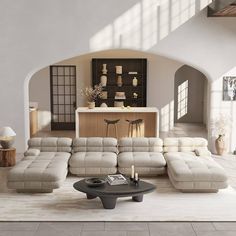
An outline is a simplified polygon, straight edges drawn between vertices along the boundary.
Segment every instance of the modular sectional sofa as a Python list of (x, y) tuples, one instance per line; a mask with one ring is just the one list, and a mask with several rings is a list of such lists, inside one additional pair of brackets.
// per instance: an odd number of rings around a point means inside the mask
[(73, 140), (73, 145), (71, 139), (67, 138), (33, 138), (28, 141), (29, 148), (25, 153), (25, 157), (14, 167), (10, 170), (8, 178), (8, 188), (15, 189), (19, 192), (51, 192), (55, 189), (60, 187), (67, 175), (69, 166), (70, 173), (80, 176), (94, 176), (121, 173), (126, 175), (130, 174), (132, 165), (135, 165), (135, 170), (141, 176), (156, 176), (166, 173), (166, 169), (171, 182), (175, 188), (185, 192), (216, 192), (220, 189), (227, 187), (227, 176), (223, 168), (213, 160), (210, 153), (207, 148), (207, 140), (200, 138), (167, 138), (163, 141), (159, 138), (121, 138), (118, 143), (116, 138), (91, 138), (77, 138)]

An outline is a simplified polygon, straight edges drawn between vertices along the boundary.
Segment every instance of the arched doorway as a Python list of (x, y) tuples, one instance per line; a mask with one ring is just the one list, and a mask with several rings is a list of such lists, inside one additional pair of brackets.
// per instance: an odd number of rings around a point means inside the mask
[(174, 84), (175, 82), (174, 89), (174, 119), (175, 127), (177, 127), (189, 136), (189, 134), (187, 130), (191, 131), (195, 130), (197, 132), (202, 136), (206, 137), (206, 131), (205, 127), (207, 122), (207, 96), (208, 84), (206, 76), (202, 73), (194, 68), (187, 65), (184, 65), (176, 71), (175, 75)]

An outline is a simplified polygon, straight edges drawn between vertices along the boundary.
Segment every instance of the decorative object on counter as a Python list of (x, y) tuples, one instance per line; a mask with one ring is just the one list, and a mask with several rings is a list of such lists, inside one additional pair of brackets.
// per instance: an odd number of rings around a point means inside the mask
[(120, 75), (117, 77), (117, 86), (120, 87), (123, 85), (122, 78)]
[(132, 75), (135, 74), (139, 74), (136, 72), (129, 72), (127, 73)]
[(113, 125), (114, 126), (115, 136), (117, 139), (118, 137), (117, 124), (120, 120), (121, 119), (114, 120), (110, 120), (104, 119), (104, 120), (106, 124), (106, 137), (109, 137), (109, 125)]
[(218, 118), (214, 119), (211, 123), (213, 131), (213, 135), (217, 137), (217, 138), (215, 141), (215, 147), (217, 155), (222, 155), (226, 152), (227, 148), (226, 137), (228, 134), (231, 128), (232, 122), (230, 117), (226, 115), (222, 114), (220, 114)]
[(135, 76), (132, 81), (132, 84), (135, 88), (138, 84), (138, 80)]
[(98, 97), (101, 98), (102, 92), (103, 92), (102, 89), (102, 85), (101, 83), (99, 84), (94, 86), (94, 88), (92, 87), (86, 87), (86, 88), (81, 90), (81, 95), (87, 97), (88, 103), (88, 107), (89, 109), (93, 109), (95, 106), (95, 102)]
[(133, 133), (134, 127), (135, 125), (136, 137), (140, 137), (142, 136), (141, 129), (141, 125), (143, 122), (143, 120), (142, 119), (139, 119), (135, 120), (125, 120), (129, 123), (128, 130), (128, 137), (134, 137), (134, 131)]
[(122, 101), (115, 101), (114, 103), (114, 107), (124, 107), (124, 102)]
[(12, 146), (14, 142), (14, 138), (16, 135), (16, 133), (11, 129), (13, 128), (7, 127), (2, 127), (0, 130), (0, 143), (3, 149), (10, 149)]
[(133, 93), (133, 98), (137, 99), (138, 98), (138, 94), (137, 93)]
[(106, 75), (102, 75), (100, 79), (100, 81), (103, 87), (106, 87), (107, 83), (107, 76)]
[(108, 72), (107, 68), (107, 64), (103, 64), (102, 72), (103, 74), (107, 74), (107, 70)]
[(115, 99), (126, 99), (125, 92), (116, 92), (115, 95)]
[(137, 171), (135, 174), (134, 181), (135, 185), (137, 186), (139, 183), (139, 179)]
[(108, 95), (108, 92), (106, 91), (102, 91), (102, 93), (100, 97), (102, 99), (107, 99)]
[(99, 106), (102, 107), (108, 107), (106, 103), (103, 103)]
[(116, 74), (122, 74), (122, 66), (116, 66)]

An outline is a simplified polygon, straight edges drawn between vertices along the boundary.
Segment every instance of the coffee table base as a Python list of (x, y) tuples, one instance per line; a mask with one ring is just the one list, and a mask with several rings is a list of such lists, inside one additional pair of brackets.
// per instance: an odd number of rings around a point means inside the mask
[(143, 200), (143, 195), (137, 195), (139, 196), (134, 196), (133, 195), (132, 200), (138, 202), (142, 202)]

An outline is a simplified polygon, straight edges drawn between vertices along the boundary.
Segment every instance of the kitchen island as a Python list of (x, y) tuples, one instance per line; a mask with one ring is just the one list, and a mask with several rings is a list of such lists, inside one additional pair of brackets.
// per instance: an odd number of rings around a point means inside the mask
[[(93, 109), (89, 109), (86, 107), (79, 107), (76, 111), (76, 137), (106, 137), (106, 124), (103, 119), (114, 120), (121, 119), (117, 124), (118, 132), (118, 138), (124, 137), (128, 137), (128, 122), (125, 120), (131, 120), (142, 119), (143, 121), (141, 128), (141, 136), (146, 137), (159, 137), (159, 116), (158, 109), (154, 107), (131, 107), (127, 108), (115, 107), (107, 107), (105, 108), (97, 107)], [(115, 128), (110, 125), (109, 130), (109, 137), (116, 137), (115, 132)], [(134, 129), (133, 136), (137, 136), (137, 135)]]

